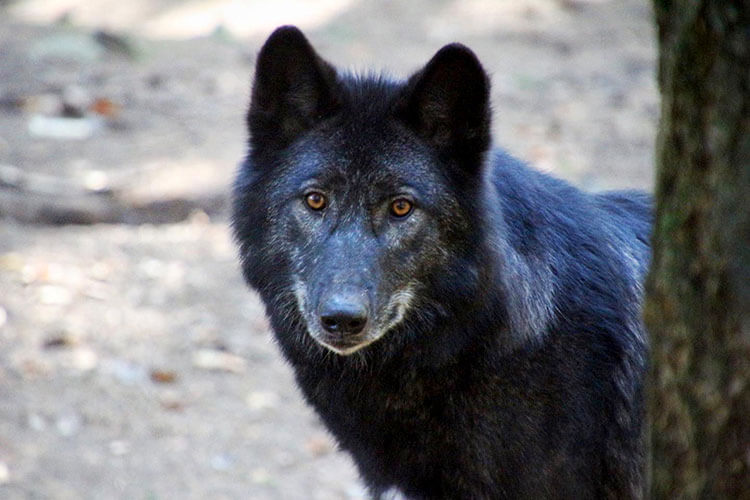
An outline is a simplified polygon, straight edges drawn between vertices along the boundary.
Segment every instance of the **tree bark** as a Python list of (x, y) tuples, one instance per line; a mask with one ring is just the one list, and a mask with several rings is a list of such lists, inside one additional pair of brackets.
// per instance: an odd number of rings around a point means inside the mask
[(661, 120), (657, 148), (656, 222), (654, 227), (652, 264), (646, 285), (645, 321), (651, 336), (651, 364), (648, 405), (651, 422), (651, 494), (654, 499), (669, 498), (750, 498), (750, 0), (654, 0), (659, 42), (659, 83), (662, 95)]

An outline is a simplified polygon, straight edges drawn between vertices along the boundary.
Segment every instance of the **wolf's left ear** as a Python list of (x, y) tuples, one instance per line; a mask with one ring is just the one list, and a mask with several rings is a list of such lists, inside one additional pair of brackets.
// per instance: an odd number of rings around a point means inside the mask
[(302, 32), (294, 26), (283, 26), (273, 32), (263, 46), (258, 56), (249, 112), (246, 118), (254, 148), (271, 144), (284, 147), (330, 113), (336, 105), (334, 89), (337, 81), (335, 69), (319, 57)]
[(427, 64), (424, 68), (409, 79), (400, 111), (405, 122), (430, 143), (441, 153), (456, 159), (466, 168), (477, 168), (490, 143), (490, 111), (489, 98), (490, 86), (489, 79), (475, 54), (467, 47), (457, 43), (444, 46)]

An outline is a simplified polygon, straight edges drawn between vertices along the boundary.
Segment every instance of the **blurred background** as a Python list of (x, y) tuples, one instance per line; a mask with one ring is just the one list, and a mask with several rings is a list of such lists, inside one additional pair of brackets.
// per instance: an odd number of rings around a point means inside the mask
[(244, 120), (255, 56), (262, 42), (278, 24), (298, 24), (321, 55), (341, 67), (359, 71), (378, 69), (400, 79), (421, 66), (444, 44), (458, 40), (472, 47), (492, 76), (495, 142), (538, 168), (588, 189), (650, 187), (658, 98), (655, 81), (655, 40), (648, 0), (439, 0), (435, 1), (291, 0), (0, 0), (0, 499), (160, 499), (243, 498), (357, 499), (365, 496), (353, 468), (300, 397), (271, 337), (258, 298), (243, 286), (227, 226), (227, 198), (232, 175), (245, 150)]

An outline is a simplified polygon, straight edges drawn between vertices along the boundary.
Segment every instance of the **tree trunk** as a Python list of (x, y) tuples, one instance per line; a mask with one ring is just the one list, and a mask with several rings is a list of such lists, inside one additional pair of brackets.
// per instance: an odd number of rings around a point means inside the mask
[(648, 407), (651, 421), (651, 493), (653, 498), (750, 499), (750, 0), (654, 0), (660, 48), (659, 83), (662, 95), (661, 121), (657, 149), (656, 221), (653, 239), (653, 260), (646, 286), (645, 320), (651, 336), (651, 365)]

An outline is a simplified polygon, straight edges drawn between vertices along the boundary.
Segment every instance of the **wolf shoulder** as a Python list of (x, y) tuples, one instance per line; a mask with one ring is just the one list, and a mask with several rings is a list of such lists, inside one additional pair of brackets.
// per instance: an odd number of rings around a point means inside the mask
[(603, 248), (609, 247), (616, 252), (625, 245), (636, 258), (646, 264), (650, 254), (650, 237), (653, 218), (653, 198), (648, 192), (633, 189), (588, 192), (533, 168), (502, 150), (495, 149), (490, 159), (489, 180), (495, 195), (496, 208), (500, 211), (510, 233), (519, 240), (544, 245), (552, 242), (546, 236), (553, 237), (559, 244), (569, 239), (577, 242), (594, 239)]

